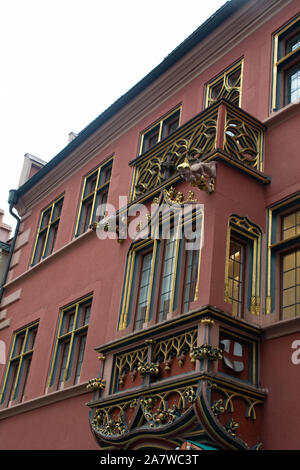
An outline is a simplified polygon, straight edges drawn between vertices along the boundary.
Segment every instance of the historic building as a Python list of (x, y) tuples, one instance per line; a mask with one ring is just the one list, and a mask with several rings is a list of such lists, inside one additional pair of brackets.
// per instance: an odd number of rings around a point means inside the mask
[(0, 364), (0, 448), (5, 449), (172, 449), (199, 446), (203, 449), (299, 449), (300, 419), (299, 395), (300, 381), (300, 175), (299, 145), (300, 113), (300, 13), (298, 0), (232, 0), (217, 11), (150, 73), (71, 140), (48, 164), (28, 155), (18, 189), (9, 192), (10, 209), (18, 220), (8, 274), (0, 300), (0, 339), (7, 347), (6, 364)]

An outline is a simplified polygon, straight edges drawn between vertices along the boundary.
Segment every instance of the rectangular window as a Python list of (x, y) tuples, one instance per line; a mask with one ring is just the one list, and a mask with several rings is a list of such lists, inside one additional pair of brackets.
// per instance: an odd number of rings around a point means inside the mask
[(89, 321), (92, 302), (92, 297), (90, 296), (75, 303), (63, 309), (60, 316), (58, 331), (51, 367), (48, 384), (50, 388), (59, 390), (72, 385), (79, 383), (85, 347)]
[(157, 122), (149, 129), (142, 134), (141, 139), (140, 150), (140, 154), (145, 153), (153, 147), (159, 142), (170, 135), (179, 127), (180, 115), (180, 108), (178, 108)]
[(211, 105), (221, 98), (225, 99), (237, 106), (241, 106), (241, 89), (242, 85), (243, 65), (243, 59), (231, 67), (227, 69), (220, 75), (208, 83), (206, 89), (206, 93), (205, 108)]
[(300, 99), (300, 15), (290, 22), (278, 32), (274, 35), (273, 46), (273, 58), (272, 109), (275, 110), (280, 108), (299, 99)]
[(288, 319), (293, 318), (300, 315), (300, 248), (296, 250), (287, 254), (282, 255), (281, 267), (282, 271), (282, 319)]
[(225, 289), (224, 298), (225, 302), (232, 304), (232, 315), (244, 318), (247, 310), (254, 315), (260, 315), (260, 273), (261, 251), (261, 230), (257, 226), (253, 224), (245, 217), (241, 217), (234, 215), (229, 217), (227, 239), (227, 244), (225, 268)]
[(232, 304), (232, 315), (241, 317), (244, 297), (245, 281), (245, 277), (244, 273), (245, 269), (245, 257), (246, 247), (237, 241), (231, 239), (230, 244), (229, 261), (228, 284), (229, 282), (228, 290), (228, 294)]
[(42, 212), (40, 219), (38, 230), (31, 261), (32, 266), (36, 264), (46, 257), (50, 255), (54, 250), (61, 214), (63, 203), (64, 198), (62, 196), (57, 199), (49, 206)]
[(34, 345), (38, 327), (38, 323), (36, 322), (16, 332), (14, 336), (8, 364), (1, 392), (0, 397), (0, 402), (2, 406), (8, 406), (22, 402), (24, 400), (32, 358), (34, 350)]
[(87, 231), (90, 225), (95, 221), (99, 222), (104, 217), (106, 208), (107, 201), (112, 169), (113, 160), (112, 159), (100, 166), (88, 175), (86, 176), (84, 180), (81, 199), (79, 208), (79, 212), (75, 231), (75, 235), (77, 236)]
[(185, 278), (184, 301), (184, 312), (189, 311), (190, 307), (190, 303), (194, 301), (195, 299), (196, 292), (198, 280), (199, 261), (200, 249), (194, 250), (196, 249), (187, 251), (186, 268)]
[(200, 257), (203, 223), (203, 207), (185, 211), (184, 217), (182, 217), (182, 207), (176, 203), (176, 209), (169, 212), (163, 203), (161, 212), (157, 211), (155, 217), (155, 223), (151, 230), (152, 238), (139, 240), (132, 245), (128, 253), (122, 296), (119, 324), (119, 329), (124, 329), (129, 327), (133, 330), (142, 329), (145, 325), (150, 325), (167, 320), (171, 314), (176, 315), (189, 310), (191, 303), (197, 299), (198, 289)]

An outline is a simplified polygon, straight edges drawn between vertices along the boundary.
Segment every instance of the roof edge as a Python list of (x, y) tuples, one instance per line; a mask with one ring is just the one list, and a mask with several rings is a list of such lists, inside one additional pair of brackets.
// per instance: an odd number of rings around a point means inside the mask
[(84, 142), (88, 138), (97, 130), (151, 84), (176, 63), (214, 30), (229, 18), (233, 14), (247, 3), (250, 0), (229, 0), (224, 4), (218, 10), (203, 23), (189, 36), (181, 43), (159, 64), (135, 85), (112, 104), (108, 108), (89, 124), (64, 148), (34, 175), (16, 190), (17, 200), (37, 183)]

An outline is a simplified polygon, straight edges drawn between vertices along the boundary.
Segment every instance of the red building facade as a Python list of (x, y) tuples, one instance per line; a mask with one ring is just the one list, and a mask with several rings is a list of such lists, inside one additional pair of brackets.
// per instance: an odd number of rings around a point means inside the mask
[(297, 137), (300, 124), (300, 12), (297, 0), (231, 0), (220, 9), (146, 77), (81, 132), (50, 162), (31, 172), (26, 166), (28, 177), (17, 190), (10, 193), (10, 206), (18, 221), (8, 271), (1, 290), (0, 319), (0, 339), (7, 347), (6, 364), (0, 364), (0, 440), (2, 449), (177, 449), (190, 442), (216, 449), (298, 449), (300, 426), (298, 397), (300, 374), (300, 187)]

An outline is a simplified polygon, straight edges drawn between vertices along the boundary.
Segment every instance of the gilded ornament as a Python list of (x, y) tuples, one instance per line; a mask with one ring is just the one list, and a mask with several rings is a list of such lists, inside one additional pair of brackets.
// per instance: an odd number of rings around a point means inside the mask
[(106, 381), (100, 378), (89, 379), (87, 386), (86, 385), (87, 390), (92, 391), (98, 390), (102, 390), (105, 388), (106, 382)]
[(149, 375), (153, 375), (157, 376), (159, 373), (159, 363), (148, 362), (144, 362), (140, 361), (138, 365), (137, 370), (141, 376)]
[(216, 348), (211, 345), (207, 344), (204, 344), (199, 347), (193, 347), (190, 352), (191, 361), (194, 362), (198, 359), (208, 359), (212, 361), (216, 361), (217, 360), (222, 359), (222, 352), (220, 348)]

